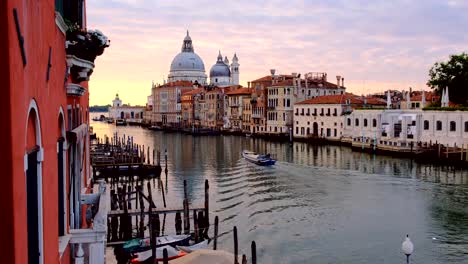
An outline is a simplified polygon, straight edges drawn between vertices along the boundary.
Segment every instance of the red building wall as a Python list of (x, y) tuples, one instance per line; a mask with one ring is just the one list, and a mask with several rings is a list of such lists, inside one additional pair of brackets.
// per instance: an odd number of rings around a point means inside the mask
[[(43, 253), (44, 263), (59, 263), (58, 234), (58, 200), (57, 141), (60, 136), (59, 109), (63, 109), (65, 122), (67, 122), (67, 104), (79, 104), (83, 110), (83, 121), (88, 123), (88, 92), (78, 98), (67, 98), (64, 82), (66, 69), (65, 36), (55, 24), (55, 0), (32, 1), (16, 0), (0, 1), (0, 33), (2, 37), (0, 44), (0, 60), (4, 66), (0, 72), (0, 77), (4, 86), (0, 98), (0, 109), (2, 114), (0, 134), (2, 150), (0, 165), (2, 172), (0, 176), (2, 188), (0, 192), (0, 209), (2, 213), (2, 219), (0, 224), (2, 263), (27, 263), (27, 234), (26, 183), (24, 159), (25, 154), (35, 141), (35, 130), (28, 122), (28, 110), (32, 100), (36, 101), (40, 122), (41, 146), (45, 152), (42, 164), (43, 244)], [(13, 9), (17, 10), (19, 23), (24, 42), (27, 64), (23, 67), (21, 52), (13, 13)], [(51, 48), (51, 57), (50, 80), (46, 80), (47, 67), (49, 55), (49, 48)], [(69, 250), (67, 250), (62, 263), (69, 263)], [(82, 81), (81, 85), (87, 88), (87, 83)]]

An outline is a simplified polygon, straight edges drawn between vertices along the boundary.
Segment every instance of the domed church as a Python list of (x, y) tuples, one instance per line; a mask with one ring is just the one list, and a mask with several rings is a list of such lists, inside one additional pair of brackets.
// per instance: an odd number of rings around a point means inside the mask
[(183, 81), (189, 81), (194, 82), (196, 81), (201, 84), (206, 84), (207, 75), (205, 73), (205, 69), (204, 64), (202, 60), (194, 51), (192, 41), (188, 31), (184, 39), (182, 47), (181, 52), (175, 56), (171, 64), (170, 68), (170, 72), (168, 76), (168, 82)]
[[(175, 56), (171, 64), (167, 82), (184, 81), (190, 81), (194, 83), (196, 81), (200, 84), (207, 84), (207, 76), (205, 72), (205, 67), (202, 59), (195, 53), (191, 38), (187, 30), (187, 34), (183, 41), (181, 52)], [(222, 86), (239, 85), (239, 65), (237, 55), (234, 54), (231, 65), (225, 56), (224, 62), (220, 51), (216, 63), (210, 68), (210, 84), (218, 86)]]
[(229, 65), (229, 61), (227, 57), (225, 57), (224, 62), (220, 50), (215, 64), (211, 67), (210, 74), (210, 84), (220, 86), (239, 85), (239, 66), (238, 59), (236, 54), (234, 54), (233, 61), (231, 65)]

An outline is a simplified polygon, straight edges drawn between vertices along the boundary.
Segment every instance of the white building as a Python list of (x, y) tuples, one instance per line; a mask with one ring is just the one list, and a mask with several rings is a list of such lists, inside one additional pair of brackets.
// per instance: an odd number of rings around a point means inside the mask
[(145, 110), (145, 107), (141, 106), (131, 106), (122, 104), (122, 100), (120, 99), (118, 94), (116, 94), (116, 96), (114, 100), (113, 101), (113, 105), (108, 109), (109, 117), (115, 120), (120, 119), (124, 119), (128, 122), (136, 123), (140, 123), (142, 122)]
[[(321, 96), (294, 104), (294, 138), (321, 138), (334, 141), (340, 141), (343, 133), (344, 122), (348, 119), (344, 116), (356, 108), (374, 108), (378, 107), (382, 108), (386, 105), (385, 101), (378, 98), (365, 98), (350, 94), (345, 94), (341, 95), (333, 95)], [(376, 125), (376, 120), (367, 120), (366, 128)]]
[[(386, 110), (356, 110), (346, 117), (346, 121), (344, 125), (343, 138), (343, 142), (351, 142), (355, 146), (362, 146), (363, 148), (374, 147), (385, 150), (408, 151), (416, 149), (421, 145), (437, 143), (450, 146), (468, 146), (468, 111), (441, 111), (429, 110), (427, 111), (418, 109), (412, 110), (388, 109)], [(378, 123), (374, 127), (374, 119)]]

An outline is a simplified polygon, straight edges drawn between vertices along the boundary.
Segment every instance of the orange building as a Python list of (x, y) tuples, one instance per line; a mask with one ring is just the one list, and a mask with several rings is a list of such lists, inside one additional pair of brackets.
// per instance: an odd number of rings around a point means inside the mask
[[(0, 161), (2, 172), (2, 189), (0, 193), (2, 220), (0, 231), (2, 235), (1, 250), (3, 263), (70, 263), (75, 256), (83, 250), (81, 244), (77, 247), (74, 231), (88, 228), (84, 212), (86, 208), (81, 201), (89, 191), (90, 183), (89, 149), (90, 145), (89, 136), (88, 81), (94, 67), (94, 59), (101, 54), (108, 45), (107, 38), (98, 31), (86, 31), (85, 1), (77, 0), (53, 0), (33, 1), (9, 0), (0, 2), (0, 33), (2, 37), (0, 44), (0, 59), (6, 67), (1, 68), (0, 75), (4, 84), (0, 101), (3, 122), (0, 134), (3, 155)], [(65, 19), (74, 24), (65, 24)]]

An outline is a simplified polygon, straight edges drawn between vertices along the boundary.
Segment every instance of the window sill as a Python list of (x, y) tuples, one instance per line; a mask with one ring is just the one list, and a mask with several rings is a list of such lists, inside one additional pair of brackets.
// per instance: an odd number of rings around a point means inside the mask
[(69, 243), (71, 236), (67, 234), (68, 235), (60, 236), (59, 239), (59, 254), (60, 258), (61, 258), (63, 254)]

